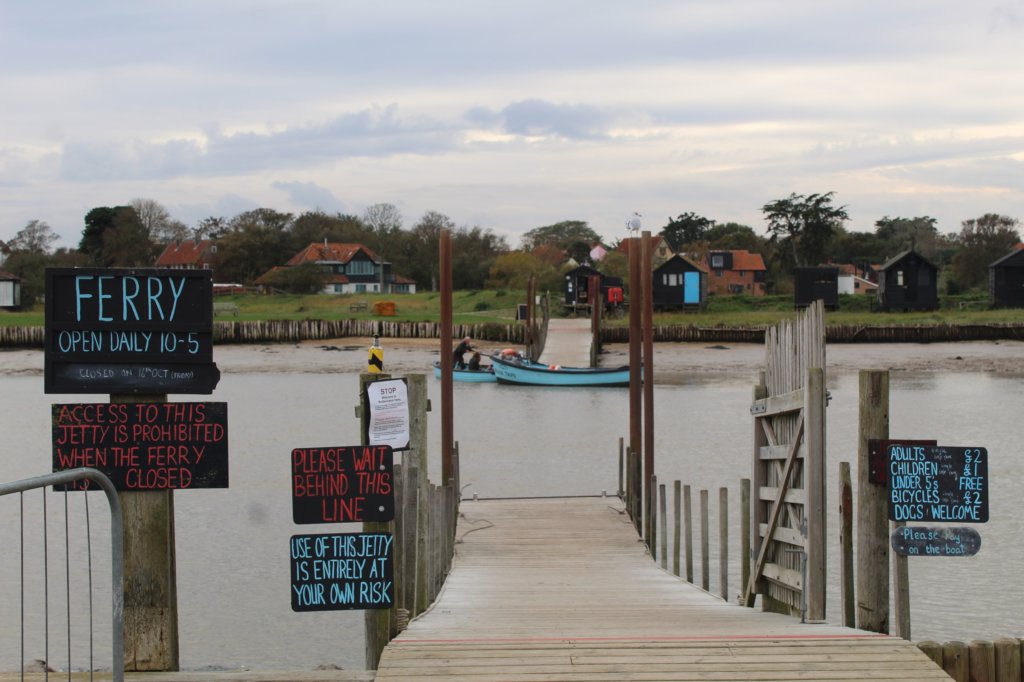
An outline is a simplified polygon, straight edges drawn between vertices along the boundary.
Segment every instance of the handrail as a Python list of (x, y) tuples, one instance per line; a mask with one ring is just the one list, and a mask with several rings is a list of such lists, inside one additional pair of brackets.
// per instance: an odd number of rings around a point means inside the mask
[(123, 623), (124, 610), (123, 597), (124, 568), (123, 559), (123, 527), (121, 506), (117, 492), (108, 477), (98, 470), (90, 468), (76, 468), (20, 480), (9, 483), (0, 483), (0, 497), (7, 495), (54, 485), (61, 485), (84, 479), (94, 482), (105, 492), (111, 512), (112, 616), (112, 670), (114, 682), (124, 682), (124, 646)]

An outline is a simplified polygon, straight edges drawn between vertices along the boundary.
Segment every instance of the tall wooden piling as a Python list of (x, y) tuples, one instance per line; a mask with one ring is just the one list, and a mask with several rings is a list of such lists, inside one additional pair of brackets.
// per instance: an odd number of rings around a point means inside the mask
[(719, 591), (722, 598), (727, 601), (729, 600), (728, 589), (728, 487), (720, 487), (719, 492)]
[[(642, 306), (642, 350), (641, 359), (644, 459), (644, 467), (648, 483), (655, 470), (654, 403), (653, 396), (654, 378), (652, 279), (652, 268), (653, 252), (650, 232), (645, 230), (642, 234), (641, 271), (640, 302)], [(650, 515), (654, 516), (653, 501), (654, 490), (652, 486), (648, 511)], [(650, 533), (653, 540), (653, 524)]]
[[(630, 449), (642, 458), (642, 432), (641, 337), (640, 339), (642, 289), (640, 267), (640, 240), (634, 237), (629, 240), (629, 357), (630, 375), (629, 386), (630, 424)], [(648, 472), (641, 472), (639, 504), (641, 513), (635, 521), (646, 542), (650, 545), (649, 525), (644, 520), (645, 512), (649, 518), (649, 505), (645, 504), (649, 495), (649, 481), (646, 477)]]
[(856, 594), (857, 612), (857, 628), (885, 634), (889, 633), (889, 549), (887, 499), (885, 486), (872, 483), (869, 439), (889, 439), (889, 371), (865, 371), (859, 373), (858, 481), (857, 574)]
[(741, 565), (740, 578), (741, 591), (749, 582), (752, 558), (751, 553), (751, 486), (751, 480), (744, 477), (741, 481), (741, 504), (740, 513), (741, 517), (740, 538), (740, 561)]
[(676, 576), (680, 576), (680, 555), (681, 533), (681, 481), (675, 480), (673, 484), (674, 529), (673, 556), (673, 562), (672, 573)]
[(700, 489), (700, 528), (701, 560), (702, 578), (701, 583), (702, 589), (709, 592), (710, 586), (710, 567), (709, 544), (709, 497), (707, 489)]
[(693, 556), (693, 530), (692, 507), (691, 489), (690, 485), (683, 485), (683, 492), (684, 534), (684, 544), (686, 553), (685, 566), (685, 577), (688, 582), (693, 583), (694, 579)]
[(452, 280), (451, 263), (452, 259), (451, 236), (449, 230), (442, 230), (440, 234), (439, 248), (440, 294), (440, 309), (441, 327), (440, 331), (441, 395), (441, 438), (442, 484), (447, 485), (453, 475), (452, 454), (454, 443), (453, 393), (452, 378), (453, 361), (452, 328)]
[[(382, 651), (390, 639), (392, 614), (391, 609), (368, 609), (364, 613), (365, 655), (366, 668), (373, 671), (377, 668)], [(379, 380), (390, 379), (390, 374), (382, 373), (364, 373), (360, 375), (359, 393), (361, 402), (359, 412), (361, 441), (361, 445), (370, 445), (367, 437), (369, 420), (369, 407), (364, 398), (367, 384)], [(363, 522), (363, 532), (371, 533), (394, 532), (394, 522)]]

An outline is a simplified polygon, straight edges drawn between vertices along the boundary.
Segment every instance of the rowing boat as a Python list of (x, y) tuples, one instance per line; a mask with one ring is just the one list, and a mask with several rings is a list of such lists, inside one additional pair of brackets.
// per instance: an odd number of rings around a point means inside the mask
[(497, 383), (542, 386), (567, 386), (616, 387), (629, 385), (629, 367), (601, 368), (566, 367), (532, 362), (520, 356), (509, 357), (496, 354), (491, 356), (493, 370)]

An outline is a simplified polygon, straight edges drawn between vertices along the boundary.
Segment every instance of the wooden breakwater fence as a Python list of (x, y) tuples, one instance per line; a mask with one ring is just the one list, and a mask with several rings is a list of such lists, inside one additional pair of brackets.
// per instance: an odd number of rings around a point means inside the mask
[[(367, 338), (378, 335), (384, 338), (413, 338), (440, 339), (440, 324), (435, 322), (405, 322), (382, 320), (331, 320), (215, 321), (214, 326), (214, 342), (219, 344), (278, 343), (345, 338)], [(825, 331), (827, 341), (833, 343), (894, 343), (903, 342), (926, 343), (1001, 340), (1024, 340), (1024, 324), (951, 325), (947, 324), (902, 326), (829, 325)], [(653, 327), (653, 341), (658, 342), (703, 343), (765, 343), (766, 327), (702, 327), (691, 325), (658, 325)], [(526, 325), (517, 322), (506, 324), (490, 323), (453, 325), (453, 337), (470, 336), (477, 340), (526, 345), (543, 340), (530, 337)], [(0, 348), (43, 348), (45, 340), (44, 326), (0, 326)], [(599, 338), (602, 343), (628, 343), (629, 328), (602, 325)]]

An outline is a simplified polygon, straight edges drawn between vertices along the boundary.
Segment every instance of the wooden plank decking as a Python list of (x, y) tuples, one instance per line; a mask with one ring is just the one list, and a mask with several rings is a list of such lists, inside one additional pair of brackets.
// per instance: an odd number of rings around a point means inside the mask
[(463, 502), (454, 567), (437, 602), (385, 649), (376, 678), (378, 682), (440, 679), (538, 682), (588, 680), (946, 680), (950, 679), (910, 642), (835, 626), (802, 624), (796, 619), (729, 604), (659, 569), (649, 557), (615, 497)]
[(549, 321), (544, 349), (539, 361), (546, 364), (557, 364), (570, 367), (588, 367), (590, 363), (590, 357), (592, 341), (591, 322), (589, 318), (553, 318)]

